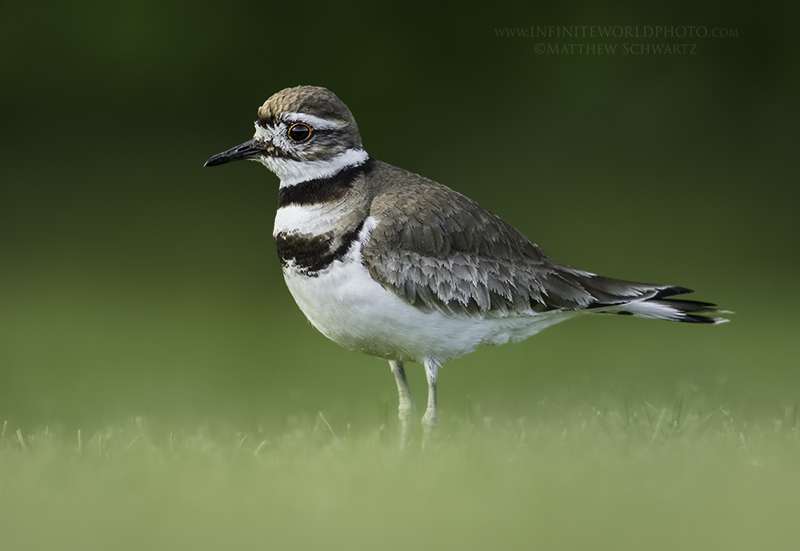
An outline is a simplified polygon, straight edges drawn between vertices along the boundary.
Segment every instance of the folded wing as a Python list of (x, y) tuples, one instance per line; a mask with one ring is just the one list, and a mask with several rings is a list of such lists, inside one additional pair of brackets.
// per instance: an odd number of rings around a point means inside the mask
[(439, 311), (450, 317), (496, 318), (526, 316), (553, 311), (576, 310), (627, 314), (680, 321), (713, 322), (718, 321), (695, 313), (716, 311), (710, 303), (664, 298), (692, 291), (680, 287), (644, 284), (603, 277), (556, 263), (512, 226), (468, 198), (448, 188), (418, 176), (412, 185), (385, 193), (373, 202), (370, 214), (379, 221), (364, 249), (363, 262), (373, 278), (408, 303), (424, 311)]

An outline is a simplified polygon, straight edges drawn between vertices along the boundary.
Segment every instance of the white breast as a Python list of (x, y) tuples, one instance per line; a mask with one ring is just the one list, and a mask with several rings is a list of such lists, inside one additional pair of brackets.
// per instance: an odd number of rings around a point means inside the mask
[(350, 208), (346, 203), (340, 202), (309, 205), (290, 205), (279, 208), (276, 214), (273, 236), (280, 232), (318, 235), (335, 230), (341, 219), (350, 213)]

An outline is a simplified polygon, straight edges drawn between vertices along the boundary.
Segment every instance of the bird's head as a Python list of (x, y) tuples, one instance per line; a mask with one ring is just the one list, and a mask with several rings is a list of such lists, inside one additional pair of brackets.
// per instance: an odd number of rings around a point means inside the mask
[(286, 186), (294, 182), (335, 173), (342, 167), (361, 163), (369, 157), (363, 149), (356, 121), (347, 106), (334, 94), (325, 88), (313, 86), (300, 86), (285, 89), (273, 95), (259, 108), (254, 137), (248, 141), (210, 158), (203, 166), (214, 166), (238, 160), (258, 160), (276, 174)]

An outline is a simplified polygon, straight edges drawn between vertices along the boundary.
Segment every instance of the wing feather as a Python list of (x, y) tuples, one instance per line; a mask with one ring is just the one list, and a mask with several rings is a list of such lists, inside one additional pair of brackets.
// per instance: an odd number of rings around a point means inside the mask
[(584, 273), (555, 263), (538, 247), (507, 223), (470, 199), (446, 187), (416, 175), (390, 167), (401, 174), (391, 174), (393, 178), (402, 177), (408, 184), (403, 186), (387, 186), (373, 201), (369, 214), (379, 221), (363, 251), (363, 262), (374, 279), (410, 304), (427, 311), (438, 310), (449, 316), (509, 317), (565, 308), (586, 307), (594, 298), (573, 276)]
[(425, 311), (439, 311), (450, 317), (499, 318), (525, 316), (556, 310), (602, 309), (639, 300), (655, 299), (688, 291), (677, 287), (639, 283), (603, 277), (554, 262), (542, 250), (509, 224), (470, 199), (442, 185), (412, 173), (378, 162), (378, 168), (370, 174), (378, 191), (371, 203), (370, 215), (378, 221), (362, 251), (362, 262), (376, 281), (408, 303)]

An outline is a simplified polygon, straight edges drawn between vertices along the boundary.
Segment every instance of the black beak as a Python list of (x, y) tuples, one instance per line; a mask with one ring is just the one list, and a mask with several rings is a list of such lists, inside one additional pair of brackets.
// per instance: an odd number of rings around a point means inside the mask
[(212, 156), (204, 165), (204, 167), (221, 165), (230, 162), (240, 160), (254, 159), (265, 152), (263, 145), (254, 139), (252, 139), (244, 143), (219, 154)]

